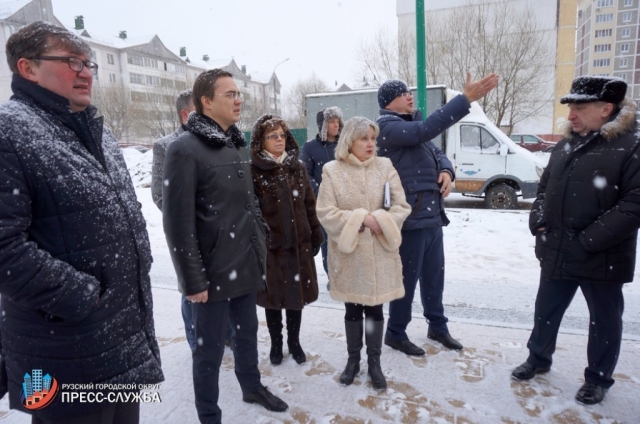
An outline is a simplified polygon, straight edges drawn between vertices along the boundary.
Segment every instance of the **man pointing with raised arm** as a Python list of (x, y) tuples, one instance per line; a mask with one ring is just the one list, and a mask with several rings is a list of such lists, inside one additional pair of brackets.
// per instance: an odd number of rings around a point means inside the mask
[(444, 211), (444, 198), (449, 195), (455, 174), (452, 164), (445, 155), (431, 140), (469, 114), (470, 103), (480, 99), (497, 86), (499, 76), (491, 74), (475, 82), (471, 82), (471, 76), (468, 72), (463, 94), (457, 96), (423, 120), (421, 112), (414, 109), (414, 99), (406, 84), (399, 80), (389, 80), (382, 84), (377, 92), (381, 115), (376, 119), (381, 131), (378, 137), (379, 155), (391, 159), (400, 176), (412, 212), (403, 225), (400, 253), (402, 259), (405, 297), (391, 302), (389, 311), (390, 315), (385, 338), (385, 344), (408, 355), (421, 356), (426, 352), (410, 341), (405, 330), (411, 320), (411, 307), (417, 282), (419, 279), (424, 315), (429, 325), (427, 337), (441, 343), (449, 349), (462, 349), (462, 345), (451, 336), (448, 330), (442, 300), (444, 285), (444, 256), (442, 227), (449, 223)]

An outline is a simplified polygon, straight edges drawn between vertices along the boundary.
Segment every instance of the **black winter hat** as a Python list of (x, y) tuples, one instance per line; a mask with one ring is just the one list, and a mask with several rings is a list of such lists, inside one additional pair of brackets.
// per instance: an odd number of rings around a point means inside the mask
[(575, 103), (586, 103), (600, 101), (614, 104), (618, 104), (622, 102), (626, 96), (627, 84), (621, 78), (585, 76), (574, 79), (571, 88), (570, 93), (560, 99), (560, 104)]
[(401, 95), (409, 90), (405, 82), (398, 80), (388, 80), (379, 87), (377, 96), (380, 109), (383, 109), (397, 97)]

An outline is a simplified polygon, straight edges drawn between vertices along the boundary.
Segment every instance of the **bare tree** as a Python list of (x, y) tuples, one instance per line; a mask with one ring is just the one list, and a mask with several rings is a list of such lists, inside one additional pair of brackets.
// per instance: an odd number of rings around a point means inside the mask
[[(543, 29), (532, 6), (517, 7), (511, 2), (490, 3), (485, 0), (467, 0), (466, 5), (427, 14), (426, 29), (427, 76), (429, 84), (442, 84), (457, 90), (463, 90), (467, 71), (478, 77), (494, 72), (500, 74), (500, 83), (497, 89), (480, 101), (480, 105), (497, 125), (505, 124), (509, 127), (538, 113), (552, 102), (553, 96), (554, 47), (551, 43), (553, 28)], [(355, 75), (356, 80), (376, 86), (388, 79), (397, 78), (403, 79), (410, 85), (416, 85), (416, 41), (413, 29), (400, 31), (397, 37), (392, 36), (387, 28), (381, 27), (371, 39), (362, 42), (355, 53), (363, 67)]]
[(362, 80), (375, 86), (379, 86), (386, 80), (399, 78), (405, 81), (410, 85), (415, 85), (416, 78), (415, 61), (415, 34), (406, 30), (401, 30), (398, 36), (393, 35), (386, 27), (380, 27), (371, 39), (362, 41), (356, 51), (356, 56), (363, 66), (358, 72), (357, 80)]
[(320, 93), (329, 91), (328, 85), (313, 73), (309, 77), (299, 80), (290, 91), (287, 96), (287, 120), (291, 128), (306, 128), (306, 96), (310, 94)]
[(239, 128), (244, 131), (251, 131), (255, 122), (264, 114), (270, 112), (268, 103), (260, 96), (255, 97), (251, 96), (247, 93), (244, 93), (244, 99), (242, 107), (241, 119), (238, 123)]
[(103, 83), (99, 83), (94, 86), (92, 99), (93, 103), (98, 109), (99, 113), (104, 117), (104, 123), (112, 132), (119, 142), (123, 138), (134, 124), (136, 116), (135, 110), (136, 106), (132, 100), (130, 91), (119, 84)]
[[(552, 102), (554, 61), (550, 33), (553, 29), (544, 30), (532, 6), (517, 8), (511, 2), (486, 3), (481, 0), (469, 0), (465, 6), (451, 9), (445, 17), (442, 13), (427, 15), (427, 51), (429, 83), (446, 85), (456, 89), (463, 89), (467, 70), (475, 76), (483, 76), (494, 71), (500, 75), (500, 82), (496, 90), (479, 102), (484, 110), (498, 126), (502, 125), (511, 128), (517, 123), (536, 114)], [(465, 21), (465, 25), (458, 24)]]

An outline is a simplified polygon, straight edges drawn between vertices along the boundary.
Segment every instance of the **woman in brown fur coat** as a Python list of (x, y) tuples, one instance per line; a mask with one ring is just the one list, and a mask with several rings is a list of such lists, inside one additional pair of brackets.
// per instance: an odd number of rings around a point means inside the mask
[(251, 141), (252, 175), (255, 189), (264, 217), (270, 228), (270, 233), (267, 242), (268, 253), (267, 260), (266, 291), (258, 293), (257, 304), (265, 308), (266, 319), (271, 339), (270, 362), (275, 365), (280, 364), (283, 358), (282, 309), (286, 309), (286, 317), (289, 352), (299, 365), (307, 360), (299, 341), (302, 310), (304, 306), (316, 300), (318, 296), (317, 278), (314, 257), (318, 252), (323, 241), (322, 231), (315, 210), (315, 197), (304, 166), (299, 160), (299, 148), (288, 126), (280, 117), (267, 114), (259, 118), (254, 125)]
[[(363, 312), (367, 321), (365, 337), (367, 347), (368, 369), (374, 389), (385, 389), (387, 385), (380, 366), (380, 358), (384, 325), (383, 303), (403, 297), (405, 293), (402, 278), (402, 267), (399, 251), (402, 224), (411, 211), (397, 172), (388, 158), (381, 158), (376, 156), (376, 141), (379, 131), (377, 124), (363, 117), (354, 117), (346, 122), (336, 148), (336, 160), (325, 164), (317, 204), (317, 214), (329, 237), (329, 271), (331, 283), (331, 298), (345, 302), (345, 326), (349, 358), (346, 368), (339, 378), (343, 385), (351, 385), (360, 369), (360, 354), (363, 344)], [(386, 182), (389, 186), (388, 205), (384, 204)]]

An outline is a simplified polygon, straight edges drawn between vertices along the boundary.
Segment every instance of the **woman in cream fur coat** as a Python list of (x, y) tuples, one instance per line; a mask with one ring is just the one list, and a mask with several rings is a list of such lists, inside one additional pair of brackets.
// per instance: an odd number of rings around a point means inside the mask
[[(354, 117), (346, 122), (336, 148), (336, 160), (325, 165), (316, 207), (317, 215), (328, 235), (330, 292), (333, 299), (345, 302), (345, 324), (348, 355), (348, 363), (340, 378), (341, 384), (350, 385), (360, 370), (360, 352), (363, 346), (363, 312), (367, 321), (365, 337), (367, 347), (368, 369), (374, 389), (385, 390), (387, 385), (380, 366), (380, 358), (384, 326), (383, 303), (403, 297), (405, 293), (402, 281), (402, 266), (399, 254), (402, 224), (411, 211), (398, 175), (390, 160), (376, 156), (376, 138), (380, 131), (375, 123), (363, 117)], [(388, 181), (390, 189), (390, 206), (387, 211), (383, 206), (385, 185)]]

